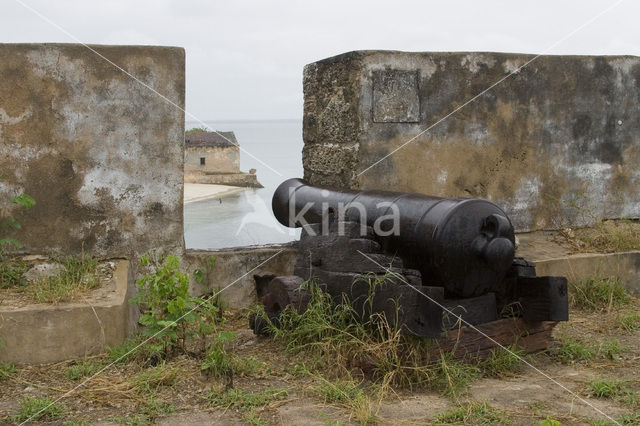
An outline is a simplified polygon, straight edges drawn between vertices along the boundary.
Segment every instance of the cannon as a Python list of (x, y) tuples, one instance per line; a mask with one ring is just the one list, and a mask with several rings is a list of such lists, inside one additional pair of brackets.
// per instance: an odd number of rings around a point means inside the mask
[[(515, 249), (514, 229), (505, 212), (497, 205), (487, 200), (468, 198), (442, 198), (414, 193), (403, 193), (373, 190), (360, 191), (323, 188), (310, 185), (303, 180), (294, 178), (285, 181), (275, 191), (272, 201), (272, 209), (277, 220), (285, 226), (298, 227), (305, 223), (310, 224), (326, 222), (328, 215), (338, 215), (340, 220), (356, 222), (380, 229), (376, 236), (386, 251), (396, 254), (403, 259), (405, 266), (420, 271), (424, 280), (428, 280), (428, 285), (444, 287), (446, 295), (465, 297), (479, 296), (493, 290), (504, 278), (514, 259)], [(387, 229), (382, 229), (386, 221)]]
[[(299, 312), (305, 311), (309, 298), (301, 283), (316, 278), (337, 304), (346, 298), (363, 317), (381, 313), (403, 332), (421, 337), (439, 337), (443, 331), (462, 325), (495, 324), (506, 315), (521, 320), (526, 327), (568, 320), (567, 280), (563, 277), (537, 277), (534, 263), (515, 257), (515, 240), (514, 229), (506, 213), (496, 204), (486, 200), (471, 198), (442, 198), (420, 194), (370, 190), (361, 191), (313, 186), (301, 179), (289, 179), (282, 183), (273, 194), (272, 207), (275, 218), (286, 227), (303, 227), (293, 276), (276, 277), (255, 288), (270, 319), (276, 323), (279, 315), (288, 305)], [(514, 332), (513, 341), (543, 331), (548, 342), (552, 325)], [(361, 277), (373, 275), (384, 280), (371, 301), (370, 285)], [(264, 325), (254, 316), (250, 325), (258, 335), (265, 331)]]

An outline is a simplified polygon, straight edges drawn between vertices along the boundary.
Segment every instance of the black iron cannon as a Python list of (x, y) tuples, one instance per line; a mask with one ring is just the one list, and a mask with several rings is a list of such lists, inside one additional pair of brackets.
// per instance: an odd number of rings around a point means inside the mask
[(514, 259), (515, 247), (513, 226), (502, 209), (495, 204), (486, 200), (469, 198), (442, 198), (413, 193), (402, 193), (373, 190), (360, 191), (323, 188), (310, 185), (300, 179), (289, 179), (280, 185), (273, 195), (272, 206), (275, 217), (285, 226), (298, 227), (306, 223), (310, 224), (326, 222), (329, 215), (339, 215), (341, 220), (362, 223), (374, 228), (378, 224), (377, 238), (387, 252), (395, 253), (402, 258), (406, 267), (420, 271), (425, 285), (444, 287), (447, 295), (466, 297), (478, 296), (493, 290), (503, 279)]
[[(417, 336), (436, 337), (444, 330), (461, 325), (495, 323), (506, 312), (528, 323), (544, 321), (566, 321), (568, 317), (567, 279), (563, 277), (537, 277), (534, 264), (515, 256), (515, 239), (513, 226), (503, 210), (491, 201), (469, 198), (442, 198), (413, 193), (403, 193), (373, 190), (357, 191), (313, 186), (300, 179), (289, 179), (281, 184), (274, 193), (272, 206), (275, 218), (286, 227), (303, 227), (293, 276), (278, 277), (255, 287), (268, 316), (275, 321), (286, 306), (290, 306), (302, 313), (310, 300), (302, 283), (312, 278), (316, 279), (337, 304), (346, 298), (365, 317), (374, 313), (384, 313), (386, 318), (406, 332)], [(383, 285), (377, 287), (373, 302), (369, 300), (371, 287), (362, 277), (372, 275), (383, 279)], [(265, 330), (255, 316), (251, 325), (258, 334)]]

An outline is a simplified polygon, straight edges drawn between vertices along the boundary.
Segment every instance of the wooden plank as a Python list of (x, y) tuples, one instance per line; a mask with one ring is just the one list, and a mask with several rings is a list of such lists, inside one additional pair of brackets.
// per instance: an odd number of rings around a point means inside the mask
[(444, 336), (436, 340), (439, 350), (443, 352), (454, 352), (454, 356), (460, 358), (467, 356), (477, 356), (482, 357), (488, 355), (492, 349), (499, 347), (496, 342), (504, 346), (516, 344), (526, 353), (534, 352), (548, 348), (553, 342), (551, 333), (557, 322), (529, 322), (519, 318), (507, 318), (476, 326), (476, 330), (468, 326), (448, 331)]
[(495, 293), (488, 293), (478, 297), (459, 299), (445, 299), (443, 305), (447, 310), (443, 310), (443, 328), (448, 329), (458, 326), (459, 316), (466, 322), (460, 322), (461, 325), (470, 324), (474, 325), (488, 323), (497, 320), (497, 311)]

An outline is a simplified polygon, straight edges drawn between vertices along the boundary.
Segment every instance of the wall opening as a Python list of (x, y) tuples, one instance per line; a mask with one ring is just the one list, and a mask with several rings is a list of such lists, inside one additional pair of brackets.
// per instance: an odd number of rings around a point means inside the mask
[[(234, 167), (247, 175), (256, 176), (262, 188), (241, 187), (223, 183), (220, 191), (202, 199), (189, 197), (204, 189), (201, 185), (189, 183), (189, 166), (185, 160), (185, 180), (184, 233), (186, 249), (217, 249), (289, 242), (298, 239), (301, 232), (281, 226), (273, 216), (271, 208), (271, 199), (277, 186), (289, 177), (303, 177), (302, 156), (303, 141), (302, 136), (302, 119), (297, 120), (225, 121), (205, 121), (208, 127), (224, 133), (233, 132), (239, 146), (239, 161)], [(186, 121), (186, 131), (193, 128), (202, 127), (202, 123)], [(206, 161), (206, 173), (220, 162)], [(229, 162), (237, 161), (233, 153), (234, 158), (229, 158)], [(193, 159), (199, 161), (201, 156)]]
[(206, 158), (204, 157), (200, 157), (200, 165), (203, 166), (205, 165), (205, 162)]

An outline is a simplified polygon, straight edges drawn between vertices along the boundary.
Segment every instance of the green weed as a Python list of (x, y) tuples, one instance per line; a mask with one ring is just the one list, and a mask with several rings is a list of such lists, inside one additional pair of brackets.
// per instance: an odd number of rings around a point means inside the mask
[(628, 387), (629, 381), (625, 380), (611, 379), (596, 379), (589, 382), (588, 387), (590, 393), (595, 397), (607, 399), (617, 399), (626, 405), (633, 407), (640, 405), (640, 394)]
[(266, 363), (260, 360), (254, 356), (249, 356), (243, 358), (235, 357), (234, 362), (234, 374), (242, 376), (247, 375), (251, 375), (255, 374), (260, 370), (266, 368)]
[[(12, 216), (9, 213), (9, 209), (3, 208), (0, 207), (0, 259), (1, 261), (5, 250), (5, 247), (10, 246), (17, 248), (21, 248), (22, 244), (16, 239), (12, 237), (14, 233), (22, 228), (21, 224)], [(33, 207), (36, 203), (32, 197), (24, 193), (19, 195), (18, 195), (11, 198), (11, 203), (16, 204), (27, 210)]]
[(26, 287), (26, 292), (36, 303), (56, 303), (69, 301), (77, 299), (82, 294), (99, 286), (99, 279), (97, 273), (98, 260), (85, 253), (80, 255), (76, 256), (68, 256), (61, 261), (63, 269), (60, 273), (54, 276), (40, 279)]
[(490, 406), (485, 402), (471, 402), (459, 406), (453, 409), (437, 415), (433, 420), (433, 424), (437, 425), (460, 424), (472, 424), (476, 423), (487, 424), (499, 423), (504, 424), (511, 424), (502, 410)]
[(269, 424), (259, 416), (254, 410), (252, 410), (243, 415), (242, 418), (245, 422), (251, 426), (265, 426)]
[(625, 382), (617, 380), (611, 379), (597, 379), (590, 381), (588, 385), (591, 395), (601, 398), (610, 398), (621, 395), (627, 388), (626, 387)]
[(164, 358), (164, 346), (150, 341), (143, 343), (147, 339), (141, 334), (137, 334), (127, 339), (121, 344), (117, 346), (107, 346), (106, 350), (110, 361), (120, 364), (124, 364), (135, 361), (145, 361), (154, 360), (156, 361)]
[(15, 364), (11, 363), (0, 362), (0, 381), (5, 380), (7, 380), (15, 371)]
[(137, 413), (131, 416), (117, 416), (110, 419), (111, 421), (132, 426), (142, 426), (151, 424), (155, 424), (156, 419), (170, 415), (176, 412), (176, 407), (171, 404), (158, 400), (154, 398), (150, 398), (142, 403), (137, 407)]
[(573, 307), (595, 311), (602, 310), (608, 310), (629, 303), (631, 299), (624, 287), (620, 279), (616, 277), (589, 277), (576, 282), (570, 282), (569, 286), (571, 303)]
[(615, 422), (609, 420), (603, 419), (596, 419), (592, 421), (592, 426), (636, 426), (640, 424), (640, 414), (636, 413), (626, 413), (618, 416)]
[(81, 361), (75, 363), (67, 368), (65, 374), (69, 379), (74, 380), (78, 380), (82, 378), (91, 376), (97, 372), (102, 368), (102, 363), (98, 362), (88, 361)]
[(620, 326), (627, 331), (632, 332), (640, 329), (640, 312), (633, 312), (629, 313), (619, 316), (619, 322)]
[(225, 346), (233, 341), (237, 336), (237, 334), (231, 331), (218, 332), (210, 344), (205, 355), (201, 368), (207, 375), (214, 377), (229, 377), (233, 375), (234, 369), (234, 357), (228, 353)]
[(65, 420), (63, 424), (63, 426), (87, 426), (89, 423), (87, 421), (81, 420)]
[(621, 345), (617, 339), (613, 339), (606, 342), (601, 343), (598, 349), (598, 354), (602, 355), (610, 360), (615, 360), (617, 356), (624, 352), (628, 347)]
[(616, 252), (635, 250), (640, 250), (640, 225), (637, 221), (627, 220), (609, 220), (597, 223), (594, 227), (575, 230), (574, 236), (581, 251)]
[(137, 281), (139, 292), (131, 301), (144, 309), (139, 322), (145, 326), (144, 335), (152, 337), (151, 344), (160, 346), (165, 354), (169, 356), (174, 354), (187, 352), (186, 343), (195, 339), (199, 339), (203, 349), (207, 336), (213, 333), (218, 325), (223, 323), (220, 307), (216, 305), (207, 299), (190, 296), (189, 291), (189, 276), (180, 270), (180, 259), (173, 255), (164, 256), (158, 253), (153, 253), (141, 257), (141, 267), (146, 268), (150, 271)]
[(596, 351), (594, 348), (576, 339), (567, 337), (563, 337), (559, 339), (562, 344), (562, 346), (551, 355), (564, 364), (587, 361), (591, 360), (595, 357)]
[(17, 259), (11, 259), (4, 257), (0, 254), (0, 289), (13, 287), (26, 284), (23, 275), (27, 269), (27, 264)]
[[(386, 383), (411, 386), (428, 383), (434, 375), (437, 368), (430, 356), (434, 348), (430, 342), (402, 334), (400, 330), (387, 320), (384, 314), (362, 315), (346, 298), (337, 304), (315, 281), (311, 280), (303, 284), (311, 294), (311, 299), (306, 311), (299, 313), (293, 309), (287, 309), (281, 314), (277, 325), (271, 323), (271, 330), (274, 337), (284, 343), (289, 353), (304, 354), (306, 366), (330, 367), (331, 373), (336, 375), (349, 373), (353, 369), (358, 369), (367, 375)], [(375, 296), (375, 290), (386, 281), (387, 276), (378, 276), (373, 278), (368, 277), (369, 293), (368, 299), (361, 303), (362, 309), (366, 310)], [(267, 316), (263, 315), (264, 320), (269, 322)]]
[(316, 377), (321, 382), (313, 388), (315, 393), (322, 398), (325, 403), (336, 403), (344, 406), (350, 410), (352, 417), (359, 423), (364, 425), (375, 422), (378, 418), (374, 408), (374, 404), (361, 385), (350, 378), (345, 380), (327, 380), (321, 376)]
[(540, 426), (561, 426), (562, 424), (561, 422), (552, 418), (548, 415), (545, 419), (540, 422)]
[(275, 401), (283, 399), (288, 395), (286, 389), (274, 389), (270, 388), (256, 392), (248, 392), (235, 388), (231, 388), (221, 392), (212, 390), (205, 400), (211, 405), (226, 408), (234, 408), (240, 411), (248, 410), (263, 407)]
[(140, 392), (153, 395), (162, 387), (171, 387), (175, 386), (182, 372), (180, 368), (170, 366), (164, 363), (145, 369), (136, 374), (131, 380), (131, 382)]
[(14, 420), (21, 421), (34, 420), (53, 421), (62, 417), (64, 411), (62, 407), (47, 397), (26, 396), (21, 399), (19, 404), (18, 413), (14, 416)]
[(450, 354), (441, 354), (436, 375), (431, 382), (431, 386), (439, 390), (446, 396), (456, 398), (466, 391), (472, 381), (476, 379), (480, 376), (480, 367), (455, 360)]
[(623, 414), (618, 417), (618, 421), (623, 425), (636, 425), (640, 424), (640, 413), (626, 413), (628, 414)]
[(499, 348), (492, 349), (489, 356), (479, 364), (485, 374), (489, 376), (502, 376), (506, 374), (514, 373), (520, 370), (522, 366), (522, 359), (525, 355), (523, 351), (513, 344), (512, 346), (508, 347), (509, 351)]
[(161, 401), (152, 398), (151, 400), (147, 401), (137, 408), (140, 414), (149, 422), (153, 422), (157, 418), (166, 416), (175, 413), (176, 409), (174, 405)]

